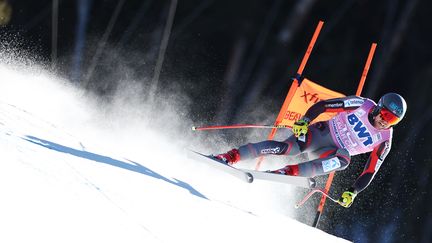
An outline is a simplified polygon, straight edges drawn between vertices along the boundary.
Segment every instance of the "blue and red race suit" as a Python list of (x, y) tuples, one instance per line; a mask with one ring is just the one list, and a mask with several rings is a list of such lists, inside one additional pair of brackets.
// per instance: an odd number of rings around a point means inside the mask
[[(373, 125), (373, 118), (370, 111), (376, 105), (372, 100), (356, 96), (348, 96), (350, 97), (339, 98), (320, 101), (309, 108), (303, 118), (304, 120), (312, 121), (320, 114), (324, 112), (336, 112), (337, 114), (331, 119), (327, 121), (319, 122), (310, 125), (304, 142), (299, 140), (293, 135), (281, 142), (269, 140), (256, 143), (250, 143), (239, 147), (239, 151), (241, 160), (255, 158), (264, 155), (283, 155), (292, 156), (307, 155), (308, 160), (304, 162), (299, 162), (294, 175), (309, 177), (313, 177), (319, 175), (328, 174), (333, 171), (338, 171), (347, 168), (351, 160), (351, 156), (371, 152), (363, 171), (352, 186), (351, 191), (357, 193), (362, 191), (370, 184), (390, 150), (392, 137), (392, 128), (381, 130), (376, 129)], [(285, 168), (291, 167), (294, 165), (289, 165)], [(283, 168), (277, 171), (283, 171)]]

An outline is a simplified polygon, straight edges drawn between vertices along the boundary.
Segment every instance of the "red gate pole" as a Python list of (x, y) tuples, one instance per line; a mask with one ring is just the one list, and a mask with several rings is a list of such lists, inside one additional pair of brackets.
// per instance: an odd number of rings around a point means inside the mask
[[(364, 84), (372, 61), (377, 44), (376, 43), (372, 43), (368, 57), (358, 86), (356, 93), (357, 96), (360, 96), (363, 89)], [(320, 202), (318, 206), (317, 213), (312, 226), (317, 227), (321, 215), (326, 201), (326, 197), (323, 195)], [(331, 172), (328, 177), (324, 191), (325, 194), (328, 194), (329, 191), (333, 180), (334, 178), (335, 172)]]
[[(312, 51), (317, 39), (320, 32), (324, 23), (323, 21), (319, 21), (319, 22), (315, 30), (311, 40), (309, 44), (305, 54), (302, 60), (298, 70), (296, 76), (293, 80), (293, 82), (286, 97), (281, 109), (278, 115), (274, 124), (276, 126), (278, 126), (283, 119), (294, 94), (299, 85), (300, 81), (298, 79), (302, 74), (305, 67)], [(272, 140), (276, 134), (277, 128), (273, 128), (270, 133), (268, 137), (268, 140)], [(258, 170), (263, 160), (263, 159), (262, 155), (257, 161), (255, 169)]]

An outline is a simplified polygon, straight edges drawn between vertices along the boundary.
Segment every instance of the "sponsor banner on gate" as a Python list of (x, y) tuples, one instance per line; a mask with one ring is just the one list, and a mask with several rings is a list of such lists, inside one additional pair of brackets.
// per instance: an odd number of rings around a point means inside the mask
[[(283, 125), (292, 126), (296, 120), (300, 119), (305, 113), (309, 107), (321, 100), (324, 100), (334, 98), (344, 97), (345, 95), (334, 91), (319, 85), (305, 78), (302, 82), (300, 86), (296, 89), (295, 93), (284, 115), (283, 120), (278, 125)], [(332, 113), (324, 113), (317, 117), (313, 122), (328, 120), (335, 115)]]

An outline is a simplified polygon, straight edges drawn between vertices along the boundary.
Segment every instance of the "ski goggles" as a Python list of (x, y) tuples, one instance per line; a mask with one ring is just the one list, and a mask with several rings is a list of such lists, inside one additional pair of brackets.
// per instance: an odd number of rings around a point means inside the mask
[(391, 126), (397, 124), (401, 119), (394, 114), (390, 111), (384, 107), (380, 110), (379, 114), (381, 115), (382, 119), (386, 121), (390, 127)]

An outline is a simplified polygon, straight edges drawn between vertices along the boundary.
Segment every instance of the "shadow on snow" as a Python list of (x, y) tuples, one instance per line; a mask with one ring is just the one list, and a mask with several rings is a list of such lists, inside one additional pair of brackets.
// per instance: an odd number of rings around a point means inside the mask
[(153, 177), (153, 178), (160, 179), (171, 184), (181, 187), (187, 190), (194, 195), (202, 198), (207, 199), (204, 195), (199, 192), (187, 183), (176, 179), (171, 180), (135, 162), (128, 160), (131, 164), (105, 156), (85, 151), (79, 150), (65, 146), (52, 142), (45, 140), (32, 136), (26, 136), (22, 138), (22, 139), (41, 146), (60, 152), (67, 153), (79, 157), (110, 165), (142, 174)]

